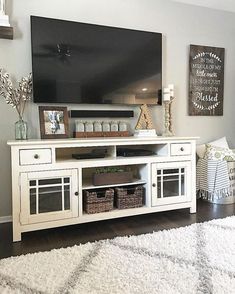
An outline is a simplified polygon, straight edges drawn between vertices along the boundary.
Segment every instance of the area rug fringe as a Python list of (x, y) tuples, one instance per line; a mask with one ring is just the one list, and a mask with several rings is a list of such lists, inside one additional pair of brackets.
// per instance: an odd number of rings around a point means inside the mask
[(225, 198), (231, 196), (231, 190), (226, 188), (227, 189), (221, 189), (217, 191), (210, 192), (202, 189), (198, 190), (198, 196), (204, 199), (204, 200), (211, 201), (219, 200), (223, 198)]

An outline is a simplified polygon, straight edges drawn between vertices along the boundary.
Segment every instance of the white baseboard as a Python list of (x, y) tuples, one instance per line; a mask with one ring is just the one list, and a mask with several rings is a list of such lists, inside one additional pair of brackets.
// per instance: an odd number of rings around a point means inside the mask
[(5, 223), (12, 222), (12, 216), (2, 216), (4, 217), (0, 217), (0, 223)]

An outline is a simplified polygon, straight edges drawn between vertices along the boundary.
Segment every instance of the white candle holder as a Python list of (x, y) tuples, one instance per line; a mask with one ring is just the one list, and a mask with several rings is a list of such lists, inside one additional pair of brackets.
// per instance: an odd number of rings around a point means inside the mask
[(172, 104), (174, 97), (172, 96), (171, 95), (170, 100), (163, 101), (164, 103), (164, 131), (163, 136), (173, 136), (172, 118)]

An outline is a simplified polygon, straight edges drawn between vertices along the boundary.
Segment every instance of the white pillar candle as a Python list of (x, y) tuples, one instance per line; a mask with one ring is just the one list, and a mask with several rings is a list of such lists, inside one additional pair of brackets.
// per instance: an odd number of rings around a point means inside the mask
[(171, 98), (170, 93), (170, 89), (168, 88), (164, 88), (163, 93), (163, 101), (170, 101), (170, 96)]
[(0, 0), (0, 15), (5, 15), (5, 0)]

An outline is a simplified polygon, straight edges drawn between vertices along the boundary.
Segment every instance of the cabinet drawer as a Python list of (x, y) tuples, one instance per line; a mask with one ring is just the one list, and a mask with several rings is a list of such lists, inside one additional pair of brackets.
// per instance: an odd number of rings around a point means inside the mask
[(187, 155), (191, 155), (191, 144), (189, 143), (172, 143), (171, 146), (170, 152), (171, 156)]
[(52, 163), (52, 153), (50, 148), (43, 148), (41, 149), (34, 149), (20, 150), (20, 155), (19, 153), (20, 159), (20, 165), (30, 165), (43, 164), (47, 164)]

